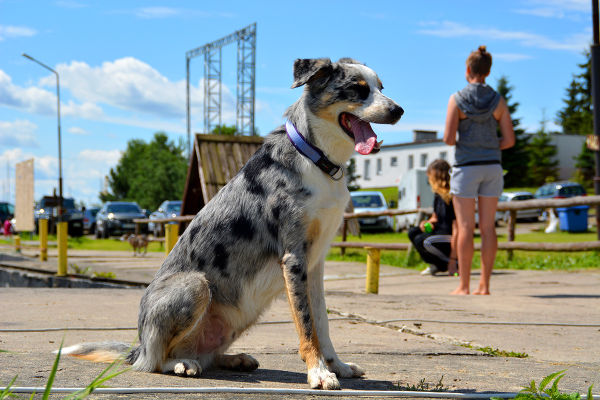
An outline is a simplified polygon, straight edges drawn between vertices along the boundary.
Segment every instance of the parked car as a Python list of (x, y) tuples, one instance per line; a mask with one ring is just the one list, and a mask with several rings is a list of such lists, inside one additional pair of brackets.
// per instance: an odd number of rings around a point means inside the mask
[[(350, 193), (355, 213), (366, 212), (379, 212), (388, 210), (388, 206), (382, 193), (377, 191), (359, 191)], [(361, 229), (365, 228), (391, 230), (393, 229), (393, 218), (390, 216), (378, 216), (380, 217), (362, 218), (358, 219)]]
[(5, 221), (7, 219), (11, 219), (14, 217), (15, 213), (15, 209), (13, 204), (6, 202), (0, 202), (0, 223)]
[[(170, 218), (175, 217), (180, 215), (181, 211), (182, 201), (178, 200), (166, 200), (159, 206), (157, 210), (150, 214), (149, 219), (152, 220), (166, 218)], [(164, 234), (163, 229), (163, 223), (155, 223), (151, 221), (148, 224), (148, 231), (154, 233), (152, 234), (156, 237), (162, 236)]]
[(535, 198), (541, 199), (556, 198), (565, 198), (579, 196), (583, 196), (587, 195), (584, 187), (578, 183), (574, 182), (566, 181), (559, 181), (546, 184), (537, 189), (535, 193)]
[(96, 216), (100, 209), (98, 208), (87, 208), (83, 213), (83, 227), (84, 231), (90, 233), (88, 234), (93, 234), (95, 233), (96, 225)]
[(135, 224), (132, 220), (146, 218), (145, 214), (136, 202), (106, 202), (96, 215), (96, 229), (95, 234), (96, 238), (107, 238), (114, 235), (119, 235), (125, 233), (130, 233), (135, 231)]
[[(532, 193), (525, 191), (520, 192), (503, 192), (499, 198), (499, 202), (519, 201), (536, 199)], [(528, 209), (524, 210), (517, 210), (517, 215), (516, 213), (517, 220), (522, 220), (537, 221), (541, 215), (543, 210), (541, 209)], [(496, 220), (503, 220), (504, 222), (508, 222), (510, 215), (510, 211), (500, 211), (496, 213)]]
[[(34, 220), (36, 233), (39, 233), (39, 219), (48, 219), (48, 232), (55, 234), (58, 220), (58, 216), (59, 196), (44, 196), (36, 205), (34, 213)], [(76, 208), (74, 198), (63, 198), (63, 210), (62, 221), (68, 223), (68, 235), (76, 237), (83, 235), (83, 215), (81, 211)]]

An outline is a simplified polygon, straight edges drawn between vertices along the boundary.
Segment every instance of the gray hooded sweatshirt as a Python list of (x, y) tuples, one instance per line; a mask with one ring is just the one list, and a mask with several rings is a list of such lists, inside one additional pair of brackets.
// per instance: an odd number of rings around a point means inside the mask
[(492, 115), (502, 97), (486, 84), (476, 83), (469, 83), (465, 88), (453, 95), (459, 109), (468, 117), (459, 121), (458, 132), (456, 143), (455, 160), (455, 166), (474, 165), (492, 163), (496, 160), (499, 164), (501, 160), (501, 153), (497, 131), (498, 123)]

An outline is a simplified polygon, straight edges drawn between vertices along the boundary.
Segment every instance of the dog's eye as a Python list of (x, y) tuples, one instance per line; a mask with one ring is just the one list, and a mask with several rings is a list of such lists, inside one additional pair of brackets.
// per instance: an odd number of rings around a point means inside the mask
[(363, 100), (367, 99), (370, 93), (370, 89), (369, 86), (365, 85), (355, 84), (350, 87), (350, 89), (356, 92), (361, 100)]

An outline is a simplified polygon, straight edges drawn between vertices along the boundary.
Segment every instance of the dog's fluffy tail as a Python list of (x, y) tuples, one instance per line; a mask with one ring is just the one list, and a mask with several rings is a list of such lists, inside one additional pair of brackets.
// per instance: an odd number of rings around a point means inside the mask
[[(62, 347), (61, 354), (68, 355), (95, 362), (99, 362), (110, 363), (124, 358), (126, 362), (132, 364), (138, 356), (138, 349), (124, 343), (118, 342), (98, 342), (96, 343), (83, 343), (63, 348)], [(58, 351), (53, 352), (57, 353)]]

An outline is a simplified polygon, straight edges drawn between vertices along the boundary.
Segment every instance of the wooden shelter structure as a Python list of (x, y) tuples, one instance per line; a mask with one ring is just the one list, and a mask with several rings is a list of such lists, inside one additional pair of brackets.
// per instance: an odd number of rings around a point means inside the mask
[(183, 197), (181, 215), (194, 215), (224, 186), (229, 182), (263, 143), (264, 138), (259, 136), (239, 136), (196, 134), (193, 149), (190, 160)]

